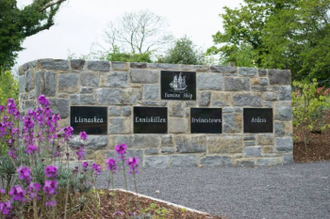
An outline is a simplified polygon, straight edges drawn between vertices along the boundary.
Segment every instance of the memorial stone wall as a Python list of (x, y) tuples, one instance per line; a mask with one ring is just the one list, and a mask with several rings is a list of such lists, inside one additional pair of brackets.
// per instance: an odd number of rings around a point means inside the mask
[[(87, 154), (86, 159), (104, 160), (108, 157), (115, 157), (114, 148), (116, 144), (126, 143), (129, 149), (128, 156), (137, 156), (142, 162), (144, 167), (162, 168), (173, 167), (202, 166), (265, 166), (290, 163), (292, 159), (293, 140), (291, 93), (291, 74), (289, 70), (262, 69), (227, 66), (213, 66), (146, 63), (133, 63), (98, 61), (43, 59), (27, 63), (20, 67), (19, 90), (20, 109), (23, 113), (36, 106), (36, 97), (42, 93), (49, 98), (53, 112), (61, 115), (61, 126), (73, 126), (76, 133), (84, 130), (89, 134), (86, 146)], [(73, 144), (77, 143), (77, 137), (72, 140)]]

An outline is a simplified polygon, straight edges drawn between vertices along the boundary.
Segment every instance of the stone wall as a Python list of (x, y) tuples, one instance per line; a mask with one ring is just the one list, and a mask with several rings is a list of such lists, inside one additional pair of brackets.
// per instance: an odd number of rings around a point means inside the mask
[[(42, 59), (25, 64), (20, 67), (20, 97), (20, 108), (23, 113), (36, 105), (36, 97), (41, 94), (45, 94), (50, 100), (53, 112), (59, 113), (63, 120), (61, 125), (70, 125), (70, 106), (108, 106), (108, 135), (90, 135), (86, 148), (88, 152), (87, 159), (104, 159), (110, 156), (114, 157), (114, 145), (121, 143), (127, 143), (130, 155), (138, 156), (144, 167), (154, 167), (159, 168), (193, 166), (226, 166), (230, 165), (245, 166), (266, 166), (292, 162), (293, 141), (292, 136), (291, 76), (290, 71), (269, 69), (243, 68), (224, 66), (213, 66), (146, 63), (131, 63), (99, 61)], [(162, 70), (185, 71), (196, 72), (197, 96), (196, 101), (160, 100), (160, 75)], [(160, 106), (168, 108), (168, 134), (133, 134), (133, 106)], [(222, 108), (222, 134), (190, 134), (190, 107), (217, 108)], [(273, 108), (273, 133), (261, 134), (243, 133), (243, 108), (253, 108)]]

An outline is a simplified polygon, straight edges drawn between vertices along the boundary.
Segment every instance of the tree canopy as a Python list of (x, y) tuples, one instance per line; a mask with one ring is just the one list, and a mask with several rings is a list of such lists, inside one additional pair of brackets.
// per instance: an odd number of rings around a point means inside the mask
[[(208, 49), (208, 53), (213, 54), (220, 54), (226, 62), (233, 61), (239, 64), (249, 63), (258, 67), (267, 68), (291, 69), (293, 75), (293, 79), (309, 79), (313, 78), (326, 79), (330, 76), (330, 4), (330, 0), (245, 0), (240, 8), (232, 9), (225, 7), (225, 13), (220, 16), (223, 18), (223, 32), (219, 31), (213, 37), (214, 43), (220, 47), (214, 46)], [(244, 56), (246, 59), (243, 63), (239, 59)]]
[(9, 69), (14, 65), (17, 54), (19, 51), (23, 50), (22, 46), (21, 46), (25, 38), (34, 35), (41, 31), (48, 29), (54, 25), (54, 17), (58, 11), (62, 3), (67, 0), (34, 0), (31, 4), (26, 6), (22, 9), (17, 8), (17, 0), (1, 0), (0, 3), (0, 65), (4, 69)]

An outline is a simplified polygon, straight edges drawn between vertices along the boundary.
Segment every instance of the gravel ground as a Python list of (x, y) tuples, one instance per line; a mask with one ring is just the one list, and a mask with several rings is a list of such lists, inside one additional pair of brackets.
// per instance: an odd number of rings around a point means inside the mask
[[(233, 218), (330, 218), (330, 162), (319, 162), (317, 163), (295, 164), (271, 167), (246, 168), (238, 167), (206, 168), (156, 169), (142, 169), (137, 177), (139, 193), (140, 193), (202, 211), (221, 216)], [(122, 174), (116, 174), (116, 187), (123, 187), (123, 179)], [(106, 178), (103, 174), (99, 179), (98, 185), (101, 188), (107, 187)], [(129, 177), (129, 184), (130, 190), (133, 190), (133, 180)]]

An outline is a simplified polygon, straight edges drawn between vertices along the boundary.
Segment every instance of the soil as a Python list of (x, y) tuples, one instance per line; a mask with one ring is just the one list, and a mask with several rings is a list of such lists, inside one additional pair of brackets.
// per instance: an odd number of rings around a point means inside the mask
[[(180, 218), (185, 219), (221, 219), (220, 217), (214, 216), (207, 214), (201, 214), (172, 206), (167, 204), (146, 198), (142, 197), (138, 197), (130, 193), (126, 193), (121, 191), (115, 191), (115, 198), (116, 208), (115, 210), (113, 191), (105, 190), (101, 190), (100, 199), (101, 205), (99, 211), (99, 217), (91, 214), (89, 215), (85, 210), (84, 215), (73, 215), (72, 219), (73, 218), (101, 218), (116, 218), (113, 212), (122, 212), (117, 214), (119, 218), (129, 218), (129, 212), (134, 212), (136, 216), (140, 209), (144, 210), (144, 215), (150, 214), (152, 218), (176, 219)], [(130, 205), (127, 203), (127, 196), (130, 201)], [(94, 205), (89, 205), (90, 208)], [(129, 210), (129, 206), (130, 206), (131, 210)]]
[[(320, 161), (330, 160), (330, 129), (328, 129), (322, 132), (320, 131), (315, 131), (310, 133), (310, 139), (311, 139), (306, 148), (300, 131), (299, 129), (294, 129), (294, 137), (295, 141), (294, 144), (293, 153), (294, 161), (298, 163), (300, 163)], [(326, 123), (330, 125), (330, 110), (325, 114), (324, 118)]]

